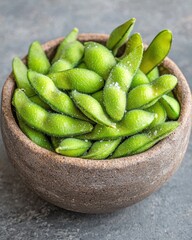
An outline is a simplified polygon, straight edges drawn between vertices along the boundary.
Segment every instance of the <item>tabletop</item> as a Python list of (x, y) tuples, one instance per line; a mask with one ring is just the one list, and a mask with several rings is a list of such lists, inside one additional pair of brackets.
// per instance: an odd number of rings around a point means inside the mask
[[(191, 185), (192, 173), (192, 136), (183, 161), (179, 169), (169, 181), (159, 190), (144, 200), (132, 206), (110, 214), (91, 215), (76, 213), (61, 209), (44, 201), (26, 187), (10, 163), (5, 150), (1, 136), (0, 139), (0, 240), (10, 239), (23, 240), (39, 239), (94, 240), (98, 239), (109, 240), (138, 240), (142, 239), (151, 240), (192, 240), (192, 189)], [(114, 28), (132, 17), (136, 17), (135, 31), (141, 32), (144, 42), (149, 43), (158, 32), (166, 28), (172, 30), (174, 38), (172, 50), (169, 56), (180, 66), (192, 89), (192, 70), (191, 66), (192, 60), (192, 0), (161, 0), (157, 1), (149, 0), (96, 0), (88, 0), (84, 1), (72, 0), (68, 1), (64, 0), (19, 0), (15, 1), (7, 0), (0, 0), (0, 74), (0, 86), (2, 87), (7, 76), (11, 70), (11, 61), (14, 56), (24, 56), (27, 52), (29, 44), (34, 40), (38, 40), (42, 43), (55, 38), (66, 35), (72, 28), (77, 27), (81, 33), (89, 32), (108, 33)]]

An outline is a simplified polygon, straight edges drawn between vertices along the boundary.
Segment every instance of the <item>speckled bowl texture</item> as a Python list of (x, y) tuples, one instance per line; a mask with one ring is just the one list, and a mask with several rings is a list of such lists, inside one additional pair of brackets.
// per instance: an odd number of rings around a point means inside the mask
[[(22, 133), (15, 120), (12, 109), (11, 101), (15, 86), (12, 74), (8, 77), (4, 85), (2, 93), (2, 101), (1, 124), (3, 139), (8, 155), (16, 170), (26, 184), (42, 198), (62, 208), (83, 213), (100, 213), (111, 212), (115, 210), (129, 206), (145, 198), (158, 189), (166, 182), (179, 166), (185, 154), (189, 139), (191, 128), (191, 110), (192, 110), (190, 89), (185, 78), (175, 63), (166, 57), (162, 65), (163, 72), (168, 72), (174, 75), (178, 78), (178, 84), (175, 90), (175, 93), (181, 105), (181, 114), (179, 119), (180, 125), (170, 136), (161, 141), (149, 150), (143, 153), (133, 156), (110, 160), (87, 160), (79, 158), (75, 158), (65, 157), (37, 146)], [(93, 40), (102, 43), (106, 42), (108, 36), (103, 34), (80, 34), (78, 40), (85, 41)], [(42, 46), (50, 58), (52, 57), (58, 45), (62, 40), (61, 38), (46, 43)]]

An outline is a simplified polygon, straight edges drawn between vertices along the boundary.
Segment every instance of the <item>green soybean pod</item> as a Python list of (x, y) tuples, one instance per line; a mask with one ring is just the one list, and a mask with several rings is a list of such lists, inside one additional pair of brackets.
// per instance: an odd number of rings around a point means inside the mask
[(103, 79), (106, 79), (108, 77), (109, 73), (114, 65), (116, 64), (116, 61), (111, 51), (101, 44), (94, 42), (87, 42), (83, 45), (85, 45), (84, 57), (84, 61), (88, 69), (89, 69), (95, 72), (100, 75)]
[(29, 97), (29, 100), (36, 104), (40, 106), (46, 110), (51, 110), (50, 106), (42, 100), (41, 101), (41, 97), (40, 99), (38, 95), (34, 95), (36, 96)]
[(118, 50), (127, 40), (129, 36), (129, 35), (133, 28), (136, 20), (135, 18), (131, 18), (131, 19), (122, 24), (113, 30), (110, 35), (109, 38), (106, 43), (107, 48), (113, 51), (113, 53), (115, 56)]
[(72, 64), (69, 62), (63, 59), (60, 59), (57, 61), (50, 67), (49, 72), (50, 73), (65, 71), (66, 70), (71, 69), (73, 68), (73, 64)]
[(77, 28), (74, 28), (64, 39), (59, 45), (57, 49), (56, 53), (53, 59), (52, 60), (52, 64), (60, 59), (62, 53), (64, 48), (67, 46), (65, 45), (69, 45), (67, 44), (73, 42), (77, 40), (77, 38), (79, 31)]
[(27, 96), (30, 97), (35, 95), (35, 93), (30, 84), (27, 77), (27, 70), (28, 70), (26, 66), (21, 60), (20, 58), (16, 57), (15, 57), (12, 62), (13, 73), (15, 78), (16, 84), (18, 88), (24, 89)]
[(91, 96), (98, 101), (103, 108), (104, 108), (103, 99), (103, 91), (101, 90), (99, 91), (98, 91), (92, 94)]
[(130, 90), (140, 85), (149, 83), (149, 79), (148, 78), (142, 71), (138, 69), (137, 73), (135, 75), (132, 80), (130, 88)]
[(178, 101), (174, 98), (167, 95), (164, 95), (160, 100), (161, 103), (165, 109), (167, 113), (168, 118), (172, 120), (177, 120), (179, 118), (180, 112), (180, 105)]
[(169, 121), (171, 122), (166, 122), (156, 126), (153, 128), (143, 133), (132, 136), (127, 139), (122, 143), (120, 144), (111, 157), (112, 158), (116, 158), (133, 155), (136, 154), (143, 152), (147, 150), (153, 146), (158, 142), (169, 135), (170, 134), (179, 126), (179, 123), (175, 121)]
[(76, 90), (80, 92), (87, 93), (93, 93), (99, 90), (103, 87), (104, 83), (103, 79), (96, 73), (87, 69), (75, 68), (73, 69), (68, 70), (61, 72), (48, 74), (48, 77), (52, 79), (55, 84), (57, 88), (64, 90)]
[(160, 74), (159, 76), (159, 71), (158, 67), (156, 67), (152, 69), (147, 75), (148, 78), (150, 82), (151, 82), (156, 79), (159, 78)]
[(127, 110), (137, 109), (139, 108), (144, 109), (149, 107), (153, 105), (160, 98), (165, 94), (169, 92), (175, 87), (177, 83), (177, 79), (175, 76), (166, 74), (168, 75), (165, 75), (159, 77), (159, 78), (148, 84), (145, 84), (138, 86), (130, 91), (127, 96)]
[(47, 137), (42, 133), (31, 128), (25, 124), (19, 116), (17, 113), (17, 118), (19, 125), (20, 128), (25, 135), (31, 140), (39, 146), (52, 151), (53, 149)]
[(141, 45), (142, 41), (142, 38), (140, 34), (138, 33), (136, 33), (131, 36), (130, 37), (127, 42), (126, 45), (123, 55), (119, 58), (122, 59), (125, 57), (136, 48)]
[(83, 62), (82, 62), (77, 66), (78, 68), (87, 69), (87, 67), (85, 63)]
[(164, 59), (168, 54), (171, 48), (172, 40), (172, 33), (171, 31), (166, 29), (166, 30), (161, 31), (152, 41), (146, 50), (147, 51), (144, 51), (143, 57), (140, 68), (145, 74), (149, 73), (149, 72), (164, 60)]
[(166, 121), (167, 115), (167, 114), (164, 108), (160, 102), (158, 100), (155, 104), (150, 107), (144, 110), (151, 112), (155, 114), (155, 116), (153, 121), (148, 128), (148, 129), (151, 128), (155, 127), (155, 126), (160, 124)]
[(91, 146), (91, 142), (86, 140), (82, 140), (73, 138), (67, 138), (62, 141), (61, 141), (59, 145), (55, 150), (58, 153), (67, 156), (74, 157), (78, 157), (83, 155)]
[(30, 69), (39, 73), (46, 74), (48, 73), (50, 67), (50, 63), (42, 47), (38, 41), (34, 41), (30, 46), (28, 54), (28, 65), (29, 69)]
[(61, 113), (80, 119), (87, 120), (87, 119), (79, 110), (75, 105), (71, 99), (67, 94), (63, 92), (58, 89), (50, 78), (44, 75), (35, 72), (30, 70), (29, 72), (28, 70), (28, 78), (31, 85), (36, 92), (39, 96), (44, 101), (54, 110), (60, 113)]
[(120, 122), (116, 123), (116, 128), (113, 128), (97, 124), (91, 132), (87, 134), (80, 136), (77, 137), (81, 139), (96, 140), (101, 140), (116, 139), (120, 137), (129, 136), (133, 135), (147, 128), (151, 123), (154, 119), (154, 114), (143, 110), (133, 110), (128, 112), (127, 112), (124, 117)]
[(120, 143), (121, 142), (121, 138), (119, 138), (114, 140), (110, 140), (102, 141), (104, 140), (94, 142), (89, 150), (86, 154), (82, 156), (82, 158), (98, 160), (106, 159), (107, 157), (111, 155)]
[(85, 121), (77, 119), (75, 119), (71, 117), (60, 114), (54, 113), (50, 113), (38, 105), (30, 101), (29, 99), (22, 90), (18, 89), (16, 89), (13, 98), (12, 103), (22, 120), (29, 126), (35, 129), (48, 135), (53, 136), (64, 137), (73, 135), (82, 134), (89, 132), (93, 129), (93, 126), (89, 123)]
[(110, 127), (115, 128), (115, 124), (110, 120), (103, 110), (102, 106), (100, 104), (96, 99), (89, 95), (80, 93), (75, 90), (71, 92), (71, 95), (76, 105), (87, 117), (93, 121), (102, 125), (105, 125)]
[(115, 121), (120, 121), (123, 117), (125, 112), (126, 106), (126, 98), (127, 92), (131, 84), (133, 77), (137, 71), (139, 67), (142, 57), (143, 51), (143, 47), (141, 44), (139, 47), (135, 48), (132, 52), (113, 67), (106, 81), (103, 91), (103, 98), (106, 111), (111, 118)]

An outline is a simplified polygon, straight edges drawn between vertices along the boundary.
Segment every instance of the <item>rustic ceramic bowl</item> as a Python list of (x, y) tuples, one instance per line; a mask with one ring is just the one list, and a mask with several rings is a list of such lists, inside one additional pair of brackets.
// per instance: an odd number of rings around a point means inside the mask
[[(177, 66), (168, 57), (162, 64), (163, 70), (175, 75), (178, 79), (178, 84), (175, 92), (181, 105), (181, 114), (179, 119), (180, 125), (173, 134), (161, 141), (149, 150), (143, 153), (133, 156), (110, 160), (87, 160), (79, 158), (75, 158), (65, 157), (49, 151), (38, 146), (29, 140), (18, 127), (13, 114), (11, 103), (12, 96), (15, 88), (15, 83), (11, 74), (5, 82), (2, 93), (2, 112), (1, 116), (2, 124), (2, 133), (4, 142), (8, 156), (25, 183), (41, 197), (46, 200), (62, 208), (74, 211), (86, 213), (103, 213), (112, 211), (129, 206), (145, 198), (158, 189), (176, 170), (180, 164), (184, 156), (188, 144), (191, 127), (191, 95), (190, 90), (185, 78)], [(108, 35), (96, 34), (83, 34), (79, 36), (79, 40), (84, 41), (94, 40), (102, 43), (106, 42)], [(61, 42), (62, 37), (42, 45), (49, 57), (53, 55), (57, 46)]]

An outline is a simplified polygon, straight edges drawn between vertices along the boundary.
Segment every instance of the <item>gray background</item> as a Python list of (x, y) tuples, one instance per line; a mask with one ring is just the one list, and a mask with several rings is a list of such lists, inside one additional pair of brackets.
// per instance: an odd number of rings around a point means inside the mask
[[(132, 240), (137, 239), (187, 240), (192, 238), (192, 163), (191, 159), (192, 147), (192, 137), (183, 162), (176, 174), (157, 192), (138, 204), (111, 214), (103, 215), (88, 215), (70, 212), (56, 207), (42, 200), (27, 189), (9, 162), (1, 138), (0, 141), (0, 239), (67, 239), (72, 240), (81, 239), (85, 240), (96, 239)], [(73, 0), (67, 1), (63, 0), (33, 0), (29, 1), (21, 0), (0, 0), (0, 82), (1, 88), (8, 74), (11, 70), (11, 60), (16, 55), (21, 57), (26, 54), (30, 43), (34, 40), (46, 41), (66, 34), (75, 26), (79, 28), (81, 33), (86, 32), (96, 32), (109, 33), (115, 27), (131, 17), (136, 17), (137, 22), (134, 30), (141, 33), (145, 42), (149, 43), (158, 32), (165, 28), (172, 29), (174, 36), (174, 41), (170, 56), (181, 68), (192, 88), (192, 0), (162, 0), (158, 1), (150, 0), (143, 1), (139, 0), (121, 0), (117, 1), (103, 0), (85, 1)]]

